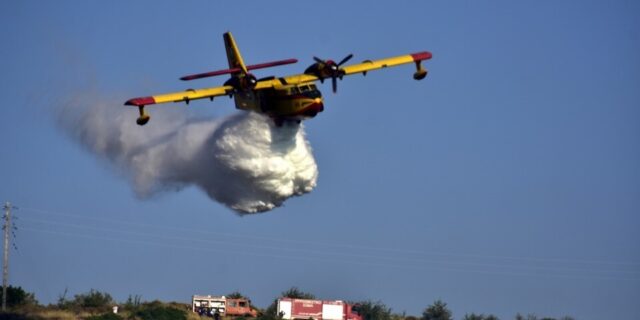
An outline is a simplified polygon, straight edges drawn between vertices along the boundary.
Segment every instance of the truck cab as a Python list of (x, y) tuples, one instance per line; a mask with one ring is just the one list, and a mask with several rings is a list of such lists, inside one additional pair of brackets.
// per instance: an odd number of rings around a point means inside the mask
[(226, 298), (226, 315), (233, 316), (258, 317), (256, 310), (252, 309), (250, 300), (243, 298), (234, 299), (230, 298)]
[(244, 298), (228, 298), (224, 296), (202, 295), (192, 295), (192, 311), (202, 316), (214, 317), (215, 313), (221, 316), (232, 316), (257, 317), (257, 311), (251, 307), (251, 300)]

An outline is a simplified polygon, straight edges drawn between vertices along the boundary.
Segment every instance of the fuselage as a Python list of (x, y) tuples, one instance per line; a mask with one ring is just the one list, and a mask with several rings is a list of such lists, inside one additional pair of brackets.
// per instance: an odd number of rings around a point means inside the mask
[(264, 114), (274, 119), (277, 125), (285, 121), (299, 121), (315, 117), (320, 112), (324, 111), (322, 95), (313, 82), (294, 85), (283, 85), (269, 89), (259, 90), (240, 90), (234, 93), (235, 104), (237, 109), (245, 110), (249, 110)]

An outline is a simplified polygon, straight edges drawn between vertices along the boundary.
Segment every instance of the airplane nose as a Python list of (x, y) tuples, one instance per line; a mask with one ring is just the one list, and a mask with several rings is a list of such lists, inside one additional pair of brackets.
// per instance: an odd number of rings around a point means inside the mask
[(322, 98), (317, 97), (319, 98), (315, 98), (314, 101), (317, 106), (318, 112), (322, 112), (324, 109)]

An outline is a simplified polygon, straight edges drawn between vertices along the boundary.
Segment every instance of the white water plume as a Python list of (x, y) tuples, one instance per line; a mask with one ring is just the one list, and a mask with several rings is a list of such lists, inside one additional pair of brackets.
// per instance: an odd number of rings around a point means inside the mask
[(243, 112), (219, 119), (189, 120), (181, 113), (151, 108), (153, 118), (145, 127), (136, 126), (137, 109), (107, 103), (87, 104), (76, 101), (65, 105), (59, 112), (59, 120), (66, 132), (96, 155), (107, 160), (129, 177), (135, 191), (141, 197), (147, 197), (168, 190), (178, 190), (194, 184), (207, 193), (209, 197), (240, 213), (251, 213), (267, 211), (279, 206), (288, 198), (310, 192), (315, 187), (318, 174), (317, 167), (308, 142), (305, 138), (303, 125), (292, 124), (276, 127), (270, 119), (259, 114)]

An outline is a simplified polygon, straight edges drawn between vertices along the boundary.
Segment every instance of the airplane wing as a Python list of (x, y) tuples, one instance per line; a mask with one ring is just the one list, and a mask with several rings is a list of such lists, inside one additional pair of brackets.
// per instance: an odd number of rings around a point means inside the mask
[(319, 69), (306, 73), (259, 81), (255, 89), (263, 89), (269, 87), (273, 87), (285, 84), (296, 84), (312, 82), (334, 77), (342, 78), (343, 76), (361, 73), (365, 75), (369, 71), (411, 63), (415, 63), (417, 70), (414, 77), (417, 81), (425, 77), (427, 73), (421, 66), (421, 61), (431, 59), (433, 55), (427, 51), (377, 60), (366, 60), (362, 63), (345, 66), (338, 68), (339, 72), (332, 76), (332, 71)]
[(425, 51), (412, 54), (405, 55), (377, 60), (367, 60), (361, 63), (347, 66), (341, 68), (344, 72), (345, 75), (349, 75), (359, 73), (365, 74), (369, 71), (378, 69), (396, 66), (404, 64), (413, 63), (413, 62), (418, 63), (421, 61), (431, 59), (432, 55), (430, 52)]
[[(125, 102), (125, 105), (143, 107), (147, 105), (158, 104), (172, 102), (184, 102), (188, 103), (193, 100), (204, 99), (208, 98), (212, 99), (217, 96), (222, 96), (234, 94), (234, 87), (229, 85), (224, 86), (199, 89), (190, 89), (183, 91), (177, 92), (130, 99)], [(253, 90), (258, 90), (267, 89), (286, 84), (293, 84), (307, 82), (311, 82), (320, 79), (314, 75), (301, 74), (282, 78), (278, 78), (272, 77), (268, 79), (258, 80)]]
[(140, 115), (136, 122), (139, 125), (144, 125), (149, 121), (150, 117), (143, 108), (147, 105), (158, 104), (170, 102), (186, 102), (187, 104), (192, 100), (203, 99), (207, 98), (212, 99), (217, 96), (221, 96), (230, 94), (234, 91), (232, 86), (220, 86), (222, 87), (217, 87), (198, 89), (189, 89), (184, 91), (158, 95), (143, 97), (133, 98), (126, 101), (124, 105), (138, 106)]
[(233, 86), (220, 86), (222, 87), (217, 87), (198, 89), (189, 89), (184, 91), (172, 93), (143, 97), (134, 98), (125, 102), (125, 105), (143, 107), (146, 105), (157, 104), (171, 102), (185, 102), (187, 103), (192, 100), (203, 99), (207, 98), (212, 99), (217, 96), (222, 96), (231, 94), (233, 90)]

